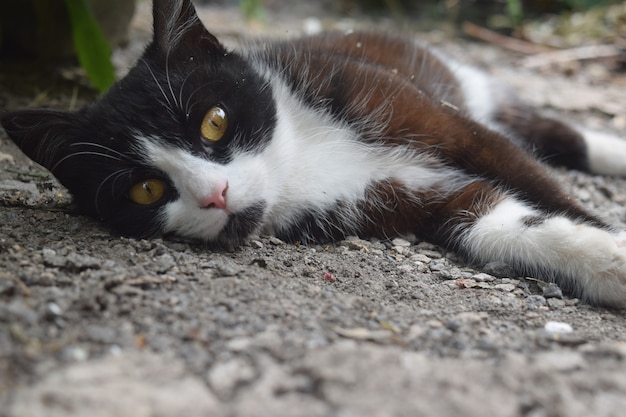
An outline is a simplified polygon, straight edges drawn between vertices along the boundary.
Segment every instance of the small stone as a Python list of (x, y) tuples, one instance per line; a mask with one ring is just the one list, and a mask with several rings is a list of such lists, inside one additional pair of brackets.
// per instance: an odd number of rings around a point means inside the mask
[(369, 251), (371, 246), (371, 242), (360, 239), (354, 236), (349, 236), (338, 244), (343, 247), (346, 247), (351, 250)]
[(176, 264), (174, 257), (168, 253), (164, 253), (154, 259), (155, 265), (155, 271), (160, 274), (164, 273), (168, 271), (173, 268)]
[(544, 326), (545, 331), (550, 334), (564, 334), (573, 332), (573, 329), (571, 325), (563, 322), (553, 321), (548, 321)]
[(237, 275), (241, 270), (241, 268), (236, 265), (232, 263), (228, 262), (229, 263), (221, 263), (217, 265), (217, 270), (221, 276), (225, 277), (229, 277)]
[(404, 248), (412, 246), (410, 245), (412, 244), (408, 241), (404, 239), (400, 238), (396, 238), (392, 240), (391, 244), (395, 247), (404, 247)]
[(441, 253), (433, 250), (419, 250), (419, 254), (420, 253), (432, 259), (439, 259), (443, 257)]
[(262, 249), (264, 247), (263, 243), (257, 240), (252, 240), (251, 242), (250, 240), (250, 245), (254, 248), (258, 249)]
[(70, 252), (67, 256), (65, 261), (66, 263), (66, 267), (73, 270), (82, 271), (88, 269), (100, 269), (102, 261), (92, 256), (84, 255), (74, 252)]
[(441, 271), (446, 269), (446, 265), (441, 262), (435, 262), (437, 263), (432, 263), (430, 266), (430, 270), (434, 272)]
[(472, 288), (476, 287), (476, 281), (475, 281), (471, 279), (456, 279), (455, 282), (456, 286), (462, 288)]
[(497, 284), (493, 287), (496, 289), (505, 292), (512, 292), (517, 287), (513, 284), (509, 284), (507, 283), (505, 284)]
[(495, 277), (486, 273), (477, 273), (479, 274), (472, 275), (471, 278), (472, 279), (478, 282), (490, 282), (495, 281)]
[(419, 253), (411, 256), (409, 259), (412, 262), (421, 262), (425, 264), (431, 263), (432, 259), (425, 255), (421, 253)]
[(482, 268), (481, 268), (484, 273), (491, 275), (498, 278), (504, 278), (511, 277), (515, 276), (515, 272), (513, 268), (508, 264), (503, 262), (497, 261), (495, 262), (491, 262), (487, 264)]
[(455, 289), (459, 287), (459, 285), (457, 282), (457, 280), (449, 279), (451, 280), (446, 280), (442, 282), (442, 284), (450, 288)]
[(275, 245), (273, 246), (278, 246), (286, 244), (282, 240), (276, 237), (270, 237), (269, 240), (270, 244)]
[(526, 305), (527, 308), (531, 309), (535, 309), (546, 306), (547, 304), (545, 297), (538, 295), (531, 295), (527, 297), (526, 297), (524, 301)]
[(562, 291), (560, 287), (554, 283), (548, 283), (542, 287), (542, 291), (543, 295), (546, 299), (551, 298), (557, 298), (562, 299), (563, 295)]
[(560, 309), (566, 306), (566, 304), (564, 300), (557, 298), (548, 298), (547, 301), (548, 306), (552, 309)]
[(65, 258), (61, 256), (57, 255), (56, 251), (45, 247), (42, 251), (42, 255), (44, 262), (47, 266), (56, 267), (64, 267), (66, 263)]
[(61, 316), (63, 312), (59, 305), (53, 302), (51, 302), (46, 305), (46, 310), (45, 310), (47, 318), (55, 318)]

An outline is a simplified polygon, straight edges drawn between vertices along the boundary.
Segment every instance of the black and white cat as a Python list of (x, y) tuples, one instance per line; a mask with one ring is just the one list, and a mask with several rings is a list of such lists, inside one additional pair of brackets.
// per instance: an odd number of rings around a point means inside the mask
[(516, 99), (507, 89), (479, 71), (459, 64), (412, 39), (368, 33), (328, 34), (282, 41), (261, 41), (237, 52), (228, 51), (203, 26), (189, 0), (154, 0), (154, 38), (135, 67), (102, 98), (78, 113), (32, 110), (9, 113), (1, 119), (6, 132), (28, 156), (51, 171), (73, 195), (78, 206), (126, 235), (145, 237), (171, 233), (212, 242), (238, 244), (251, 233), (273, 234), (289, 241), (327, 241), (351, 235), (385, 238), (408, 233), (455, 250), (479, 265), (500, 259), (524, 273), (555, 280), (590, 302), (626, 308), (626, 233), (619, 233), (568, 197), (534, 157), (595, 173), (626, 175), (626, 142), (608, 135), (578, 130), (542, 115)]

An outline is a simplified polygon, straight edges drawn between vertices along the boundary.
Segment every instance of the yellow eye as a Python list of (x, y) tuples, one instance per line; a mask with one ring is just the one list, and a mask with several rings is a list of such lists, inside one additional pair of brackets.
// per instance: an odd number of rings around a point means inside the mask
[(203, 120), (201, 126), (201, 135), (203, 139), (209, 142), (218, 142), (224, 135), (228, 126), (228, 122), (226, 112), (221, 107), (215, 106), (208, 111)]
[(161, 180), (155, 179), (148, 179), (140, 182), (131, 187), (129, 191), (129, 196), (130, 200), (137, 204), (144, 205), (149, 205), (155, 203), (161, 199), (165, 192), (165, 185)]

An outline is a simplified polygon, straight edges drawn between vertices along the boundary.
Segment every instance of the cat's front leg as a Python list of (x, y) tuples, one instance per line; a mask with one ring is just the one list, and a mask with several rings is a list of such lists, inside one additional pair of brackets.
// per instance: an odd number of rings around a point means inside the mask
[(590, 303), (625, 308), (626, 304), (626, 233), (616, 234), (589, 224), (582, 223), (559, 214), (548, 214), (533, 208), (512, 196), (504, 197), (459, 233), (457, 244), (477, 263), (484, 263), (494, 260), (500, 260), (510, 264), (520, 271), (534, 276), (540, 279), (554, 280)]

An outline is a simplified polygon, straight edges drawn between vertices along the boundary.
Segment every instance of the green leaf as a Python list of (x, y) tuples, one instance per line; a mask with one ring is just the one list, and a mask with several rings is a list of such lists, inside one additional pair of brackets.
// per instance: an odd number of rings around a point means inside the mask
[(106, 91), (115, 81), (115, 71), (111, 59), (111, 49), (106, 39), (102, 33), (85, 0), (64, 0), (69, 13), (72, 29), (74, 45), (79, 61), (81, 65), (96, 88), (101, 92)]

